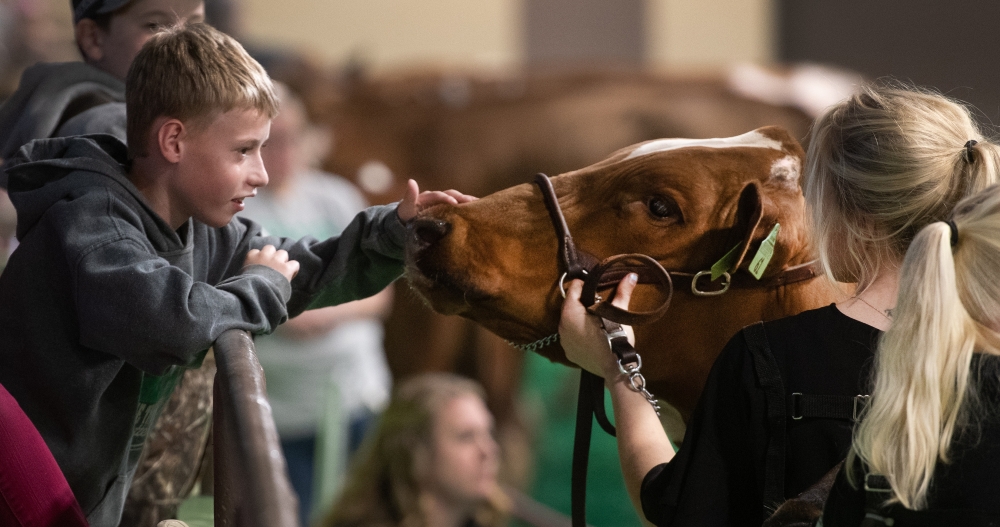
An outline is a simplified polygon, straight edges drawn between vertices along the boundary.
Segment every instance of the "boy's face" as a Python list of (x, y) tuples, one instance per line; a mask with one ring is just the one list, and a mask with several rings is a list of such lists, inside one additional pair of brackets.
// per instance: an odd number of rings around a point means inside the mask
[[(203, 0), (135, 0), (111, 16), (107, 31), (94, 27), (95, 36), (91, 45), (82, 45), (86, 61), (124, 81), (131, 63), (147, 40), (159, 29), (176, 24), (186, 25), (192, 23), (203, 22), (205, 17)], [(81, 20), (81, 23), (94, 22)]]
[(221, 114), (207, 123), (199, 123), (192, 127), (189, 122), (180, 143), (181, 154), (174, 176), (168, 183), (171, 223), (192, 217), (212, 227), (222, 227), (228, 224), (234, 215), (244, 209), (243, 200), (256, 194), (256, 189), (267, 184), (268, 178), (261, 156), (261, 149), (269, 134), (271, 119), (255, 110), (241, 110), (237, 109)]

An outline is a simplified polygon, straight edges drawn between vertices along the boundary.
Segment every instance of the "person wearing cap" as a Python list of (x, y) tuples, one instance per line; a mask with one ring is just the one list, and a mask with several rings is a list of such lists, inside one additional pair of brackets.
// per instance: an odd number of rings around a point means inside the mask
[[(84, 62), (46, 63), (36, 64), (24, 72), (18, 89), (0, 108), (0, 161), (11, 158), (23, 145), (35, 139), (99, 133), (108, 133), (125, 141), (125, 127), (124, 80), (131, 62), (145, 42), (160, 28), (175, 24), (185, 24), (204, 21), (204, 0), (72, 0), (75, 39)], [(6, 178), (0, 171), (0, 187), (6, 188)]]

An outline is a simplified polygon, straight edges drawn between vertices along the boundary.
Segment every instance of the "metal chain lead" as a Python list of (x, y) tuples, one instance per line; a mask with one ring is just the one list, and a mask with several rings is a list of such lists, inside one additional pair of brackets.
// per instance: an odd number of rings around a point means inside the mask
[(653, 408), (657, 416), (660, 416), (660, 407), (656, 398), (646, 388), (646, 381), (640, 370), (642, 363), (641, 358), (636, 352), (637, 363), (631, 363), (627, 366), (622, 364), (621, 360), (618, 360), (619, 369), (624, 375), (628, 376), (630, 387), (632, 390), (643, 395)]
[(511, 341), (505, 341), (511, 346), (519, 350), (527, 352), (534, 352), (547, 346), (550, 345), (559, 339), (559, 333), (555, 333), (548, 336), (528, 344), (516, 344)]

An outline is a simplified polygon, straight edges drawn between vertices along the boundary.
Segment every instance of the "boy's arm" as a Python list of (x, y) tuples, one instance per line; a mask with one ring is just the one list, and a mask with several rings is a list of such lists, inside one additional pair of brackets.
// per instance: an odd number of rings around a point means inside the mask
[[(290, 259), (300, 262), (300, 272), (292, 282), (293, 295), (288, 305), (289, 316), (294, 316), (306, 309), (335, 305), (372, 296), (382, 290), (403, 273), (403, 250), (406, 234), (405, 224), (424, 208), (440, 204), (460, 204), (477, 199), (454, 190), (421, 192), (415, 180), (409, 180), (406, 193), (402, 201), (396, 204), (371, 207), (360, 212), (340, 236), (319, 242), (311, 238), (296, 240), (262, 237), (250, 240), (249, 248), (260, 248), (269, 244), (288, 251)], [(247, 232), (255, 232), (257, 227), (250, 227)]]
[[(403, 273), (403, 248), (406, 232), (405, 225), (396, 217), (396, 204), (371, 207), (360, 212), (339, 236), (320, 241), (310, 237), (295, 239), (253, 235), (258, 229), (248, 219), (236, 218), (249, 227), (247, 231), (251, 237), (247, 242), (247, 249), (258, 249), (270, 244), (289, 253), (289, 258), (299, 263), (299, 272), (292, 281), (288, 312), (293, 316), (306, 309), (335, 305), (371, 296), (379, 292)], [(242, 258), (242, 254), (236, 253), (234, 260)]]
[(194, 279), (191, 274), (160, 257), (141, 241), (132, 237), (123, 237), (92, 245), (75, 259), (72, 293), (79, 322), (79, 341), (81, 345), (115, 355), (145, 371), (156, 374), (163, 372), (168, 366), (188, 364), (197, 353), (210, 347), (223, 331), (235, 328), (257, 333), (270, 332), (287, 318), (285, 304), (292, 294), (289, 282), (281, 273), (263, 265), (250, 265), (214, 286)]

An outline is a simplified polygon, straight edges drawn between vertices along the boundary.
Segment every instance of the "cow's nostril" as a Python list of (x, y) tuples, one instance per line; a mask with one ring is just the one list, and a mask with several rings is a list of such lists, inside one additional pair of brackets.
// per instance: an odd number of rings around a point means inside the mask
[(434, 244), (443, 238), (450, 230), (450, 224), (442, 220), (429, 218), (416, 219), (412, 224), (411, 229), (417, 240), (427, 245)]

